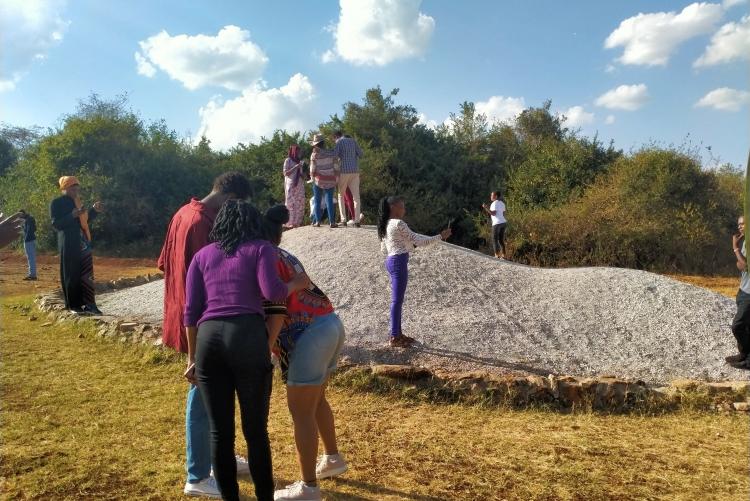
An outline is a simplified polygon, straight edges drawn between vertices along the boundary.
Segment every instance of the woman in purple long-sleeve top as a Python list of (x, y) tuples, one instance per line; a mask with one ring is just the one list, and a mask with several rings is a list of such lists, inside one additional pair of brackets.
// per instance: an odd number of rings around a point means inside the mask
[(292, 293), (309, 286), (309, 279), (302, 273), (286, 284), (280, 280), (277, 271), (278, 251), (262, 237), (261, 215), (250, 203), (231, 199), (223, 205), (216, 218), (209, 240), (213, 241), (194, 256), (187, 273), (184, 322), (187, 332), (189, 361), (185, 376), (192, 384), (197, 384), (208, 413), (211, 436), (211, 453), (214, 475), (223, 500), (239, 500), (234, 451), (234, 405), (236, 392), (241, 411), (243, 432), (248, 446), (248, 460), (258, 500), (272, 500), (274, 491), (270, 445), (267, 428), (272, 376), (272, 367), (262, 305), (263, 298), (281, 302)]

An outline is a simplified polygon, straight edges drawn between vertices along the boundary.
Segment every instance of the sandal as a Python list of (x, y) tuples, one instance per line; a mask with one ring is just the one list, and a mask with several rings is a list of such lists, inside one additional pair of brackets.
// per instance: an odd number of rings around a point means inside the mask
[(399, 348), (407, 348), (411, 346), (414, 341), (413, 339), (403, 335), (398, 335), (400, 336), (391, 337), (389, 343), (390, 347)]

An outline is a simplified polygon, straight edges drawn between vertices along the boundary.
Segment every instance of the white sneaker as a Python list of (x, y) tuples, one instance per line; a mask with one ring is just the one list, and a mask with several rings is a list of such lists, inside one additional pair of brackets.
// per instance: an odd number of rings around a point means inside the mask
[(246, 458), (240, 455), (235, 455), (236, 459), (237, 473), (238, 477), (241, 476), (250, 476), (249, 462)]
[(328, 455), (323, 454), (319, 460), (316, 467), (316, 477), (319, 479), (331, 478), (345, 473), (348, 469), (348, 465), (344, 458), (340, 454)]
[[(235, 455), (236, 463), (236, 471), (238, 477), (243, 476), (250, 476), (249, 463), (247, 459), (240, 455)], [(210, 472), (210, 476), (214, 478), (214, 471), (212, 466)]]
[(222, 497), (215, 479), (211, 476), (197, 483), (186, 482), (183, 493), (188, 496), (198, 497), (219, 498)]
[(309, 486), (302, 480), (288, 486), (284, 489), (276, 490), (274, 494), (274, 501), (322, 501), (320, 490), (319, 486)]

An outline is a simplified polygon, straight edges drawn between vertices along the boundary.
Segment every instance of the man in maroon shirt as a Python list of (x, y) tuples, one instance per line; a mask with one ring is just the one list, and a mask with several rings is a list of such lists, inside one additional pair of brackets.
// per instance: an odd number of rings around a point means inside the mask
[[(201, 200), (193, 198), (190, 202), (179, 209), (170, 222), (165, 240), (157, 265), (164, 273), (164, 302), (163, 343), (179, 352), (187, 353), (187, 341), (183, 318), (185, 303), (185, 285), (187, 270), (194, 255), (209, 242), (208, 237), (219, 209), (228, 199), (246, 199), (250, 192), (250, 184), (245, 176), (235, 171), (220, 176), (215, 180), (211, 193)], [(186, 419), (187, 480), (184, 490), (185, 494), (193, 496), (221, 497), (211, 473), (208, 416), (196, 386), (191, 385), (187, 398)], [(249, 473), (246, 460), (238, 457), (238, 472)]]

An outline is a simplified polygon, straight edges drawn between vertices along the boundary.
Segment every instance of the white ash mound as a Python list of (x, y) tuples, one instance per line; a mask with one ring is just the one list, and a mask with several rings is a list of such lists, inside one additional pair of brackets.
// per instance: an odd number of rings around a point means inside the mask
[[(716, 293), (648, 272), (614, 268), (537, 269), (505, 262), (445, 243), (417, 250), (411, 254), (409, 283), (404, 310), (403, 331), (419, 340), (415, 346), (407, 350), (387, 348), (390, 292), (389, 281), (376, 234), (372, 228), (319, 228), (305, 227), (286, 232), (281, 246), (300, 258), (314, 282), (330, 296), (348, 331), (344, 354), (357, 363), (410, 363), (448, 371), (485, 370), (504, 373), (561, 374), (580, 376), (612, 375), (659, 383), (681, 378), (712, 380), (746, 379), (747, 373), (727, 366), (722, 358), (737, 351), (730, 327), (735, 308), (733, 301)], [(99, 305), (105, 313), (154, 322), (161, 321), (163, 280), (101, 296)]]

